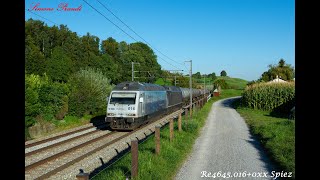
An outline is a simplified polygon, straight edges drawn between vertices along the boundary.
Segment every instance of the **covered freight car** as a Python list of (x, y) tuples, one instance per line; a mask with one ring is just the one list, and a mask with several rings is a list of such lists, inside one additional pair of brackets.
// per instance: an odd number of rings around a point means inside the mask
[(183, 98), (182, 93), (179, 87), (173, 86), (163, 86), (166, 90), (167, 94), (168, 108), (168, 112), (173, 112), (173, 111), (181, 109), (183, 105)]
[[(180, 89), (182, 93), (183, 102), (184, 106), (188, 105), (190, 102), (190, 89), (188, 88), (181, 88), (180, 86)], [(197, 89), (192, 89), (192, 97), (193, 101), (195, 101), (200, 98), (201, 94), (201, 90)]]

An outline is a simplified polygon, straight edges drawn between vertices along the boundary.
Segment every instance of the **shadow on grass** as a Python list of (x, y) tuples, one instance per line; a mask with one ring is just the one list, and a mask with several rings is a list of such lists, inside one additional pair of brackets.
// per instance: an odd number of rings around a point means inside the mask
[(225, 107), (231, 108), (235, 108), (235, 106), (239, 106), (240, 104), (241, 96), (237, 96), (237, 97), (228, 98), (221, 101), (221, 105)]
[[(249, 140), (245, 139), (242, 140), (244, 140), (253, 146), (257, 151), (259, 155), (259, 159), (264, 163), (264, 168), (267, 169), (268, 172), (270, 176), (272, 175), (271, 172), (273, 171), (280, 172), (285, 170), (285, 167), (282, 167), (279, 163), (274, 157), (269, 150), (265, 147), (265, 143), (269, 141), (271, 139), (269, 138), (262, 138), (262, 136), (258, 134), (254, 134), (250, 127), (248, 130), (249, 136)], [(240, 107), (242, 107), (241, 104), (241, 99), (234, 100), (231, 106), (236, 109)], [(281, 122), (277, 122), (276, 124), (288, 124), (291, 122), (285, 121)], [(292, 178), (286, 178), (289, 179), (295, 179), (294, 177)], [(277, 179), (283, 179), (279, 177), (278, 177)], [(264, 115), (267, 116), (272, 116), (270, 115)]]
[[(115, 148), (113, 149), (116, 151), (117, 155), (112, 158), (107, 162), (104, 162), (102, 158), (100, 157), (101, 166), (98, 167), (92, 171), (89, 175), (89, 179), (90, 179), (102, 171), (106, 170), (108, 171), (112, 171), (120, 168), (121, 170), (127, 177), (131, 177), (131, 170), (126, 167), (121, 165), (115, 166), (113, 166), (114, 163), (119, 160), (123, 157), (128, 153), (130, 153), (131, 149), (131, 143), (129, 143), (127, 142), (128, 147), (122, 150), (122, 151)], [(150, 135), (139, 140), (137, 137), (134, 139), (138, 140), (138, 144), (140, 145), (142, 143), (150, 136), (155, 133), (151, 133)], [(148, 147), (147, 150), (149, 150)], [(153, 152), (155, 152), (154, 149)], [(150, 150), (152, 149), (151, 147)]]
[[(260, 141), (261, 141), (261, 137), (257, 135), (254, 135), (249, 129), (249, 140), (244, 140), (253, 146), (257, 151), (259, 155), (259, 159), (264, 163), (264, 168), (267, 169), (268, 173), (270, 173), (273, 171), (281, 171), (281, 167), (278, 166), (277, 163), (272, 157), (269, 151), (263, 145)], [(263, 140), (266, 141), (266, 139)]]
[[(283, 171), (289, 172), (286, 168), (280, 165), (278, 161), (274, 158), (270, 151), (263, 145), (268, 139), (263, 139), (261, 136), (253, 134), (253, 133), (250, 129), (249, 131), (250, 135), (249, 136), (249, 140), (244, 140), (253, 146), (258, 152), (259, 156), (259, 158), (264, 164), (264, 168), (267, 169), (268, 173), (268, 176), (272, 176), (271, 172), (273, 171), (278, 172), (285, 172)], [(291, 172), (293, 173), (291, 178), (287, 177), (283, 179), (296, 179), (295, 178), (295, 172)], [(278, 179), (282, 179), (281, 177), (276, 178)]]
[(270, 116), (280, 118), (294, 119), (295, 110), (294, 106), (295, 108), (295, 98), (291, 99), (293, 100), (288, 101), (277, 107), (273, 109), (271, 113), (270, 112)]

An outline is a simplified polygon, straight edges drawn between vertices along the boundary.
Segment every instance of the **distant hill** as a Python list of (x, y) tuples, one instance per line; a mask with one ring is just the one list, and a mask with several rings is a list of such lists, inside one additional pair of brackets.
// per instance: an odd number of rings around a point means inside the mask
[[(248, 81), (238, 78), (227, 77), (223, 76), (217, 76), (217, 79), (224, 79), (230, 88), (231, 89), (243, 89), (245, 88)], [(173, 85), (172, 83), (172, 79), (170, 78), (167, 79), (165, 84), (164, 79), (160, 78), (159, 77), (155, 83), (155, 84), (164, 85), (164, 84), (169, 85)], [(206, 79), (206, 86), (208, 89), (212, 89), (213, 87), (213, 81), (210, 79)], [(200, 84), (198, 85), (203, 85), (204, 83), (204, 79), (194, 79), (196, 83)]]
[(243, 89), (247, 86), (246, 85), (248, 82), (249, 81), (238, 78), (234, 78), (226, 76), (217, 76), (217, 79), (224, 79), (231, 89)]

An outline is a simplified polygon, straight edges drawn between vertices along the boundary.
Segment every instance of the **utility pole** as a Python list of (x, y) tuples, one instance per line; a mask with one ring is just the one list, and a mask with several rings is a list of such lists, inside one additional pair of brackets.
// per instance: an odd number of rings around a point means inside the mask
[[(206, 76), (204, 74), (204, 92), (206, 87), (206, 85), (205, 87), (206, 83)], [(204, 93), (205, 95), (205, 92)]]
[(188, 61), (184, 61), (186, 62), (190, 62), (190, 67), (189, 74), (190, 80), (189, 81), (190, 95), (190, 112), (192, 109), (192, 60)]
[(176, 85), (176, 76), (174, 76), (175, 80), (175, 87)]
[(139, 64), (141, 63), (131, 62), (132, 66), (132, 81), (134, 81), (134, 64)]
[(132, 62), (132, 81), (134, 81), (134, 62)]
[[(184, 70), (162, 70), (164, 71), (168, 71), (170, 74), (170, 71), (175, 71), (173, 72), (182, 71)], [(175, 80), (175, 87), (177, 83), (176, 82), (176, 75), (174, 76)], [(170, 77), (171, 77), (171, 76), (170, 75)], [(165, 81), (166, 83), (166, 80)]]

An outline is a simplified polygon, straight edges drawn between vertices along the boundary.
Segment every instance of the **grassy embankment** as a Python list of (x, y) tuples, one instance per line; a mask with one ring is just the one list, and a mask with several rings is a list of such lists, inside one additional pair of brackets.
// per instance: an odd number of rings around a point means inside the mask
[(226, 76), (217, 76), (217, 79), (224, 79), (228, 85), (231, 89), (243, 89), (245, 88), (247, 83), (248, 83), (248, 81), (238, 78), (234, 78)]
[[(139, 168), (138, 179), (172, 179), (190, 152), (195, 141), (199, 134), (201, 128), (205, 123), (206, 118), (211, 109), (211, 105), (216, 101), (224, 98), (241, 95), (242, 90), (231, 90), (223, 90), (220, 97), (214, 97), (209, 100), (202, 109), (194, 112), (193, 119), (188, 121), (187, 124), (184, 117), (182, 117), (182, 132), (178, 132), (177, 122), (175, 122), (174, 129), (174, 141), (170, 143), (169, 136), (170, 134), (168, 126), (163, 127), (160, 132), (161, 140), (161, 146), (160, 155), (155, 155), (154, 150), (155, 145), (154, 142), (154, 135), (152, 135), (144, 142), (139, 145)], [(124, 179), (131, 176), (131, 153), (129, 152), (118, 161), (92, 178), (93, 179)]]
[(279, 169), (288, 172), (295, 172), (295, 121), (283, 118), (271, 117), (269, 111), (257, 110), (241, 107), (236, 107), (236, 109), (242, 117), (243, 117), (250, 128), (251, 132), (255, 135), (257, 135), (260, 141), (267, 151), (269, 155), (278, 166)]
[(44, 120), (41, 120), (41, 122), (30, 129), (29, 130), (25, 130), (25, 133), (31, 133), (33, 134), (32, 138), (30, 134), (25, 134), (26, 140), (30, 140), (40, 138), (47, 136), (66, 130), (90, 123), (90, 119), (92, 118), (92, 115), (86, 115), (81, 118), (74, 116), (67, 116), (62, 120), (55, 120), (53, 119), (48, 121)]
[[(279, 115), (284, 112), (287, 113), (287, 109), (292, 106), (292, 99), (294, 103), (294, 84), (282, 84), (266, 85), (262, 84), (252, 88), (248, 88), (245, 98), (234, 103), (234, 106), (239, 113), (243, 117), (250, 128), (252, 134), (257, 135), (257, 136), (271, 158), (275, 163), (278, 171), (291, 172), (295, 175), (295, 120), (290, 120)], [(274, 113), (276, 109), (280, 109), (282, 112), (277, 111), (277, 113)], [(289, 106), (285, 107), (285, 104)], [(252, 106), (249, 109), (248, 106)]]

